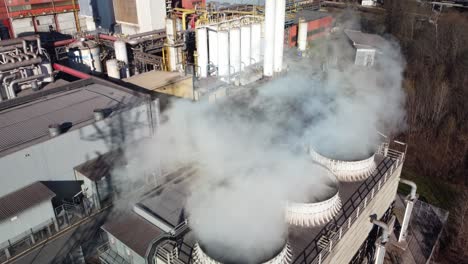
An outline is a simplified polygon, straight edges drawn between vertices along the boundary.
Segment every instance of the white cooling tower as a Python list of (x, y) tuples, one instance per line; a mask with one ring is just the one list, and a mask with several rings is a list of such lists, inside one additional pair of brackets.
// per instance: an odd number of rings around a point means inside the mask
[(317, 162), (323, 165), (329, 169), (335, 174), (339, 181), (344, 182), (355, 182), (364, 180), (368, 178), (374, 172), (376, 168), (375, 153), (366, 159), (354, 161), (349, 161), (337, 160), (333, 159), (323, 156), (313, 149), (309, 147), (309, 153), (312, 159)]
[[(283, 248), (278, 254), (268, 261), (261, 263), (262, 264), (287, 264), (291, 263), (292, 259), (292, 254), (290, 244), (286, 243)], [(202, 248), (199, 243), (196, 243), (194, 249), (194, 263), (197, 264), (222, 264), (222, 262), (220, 262), (212, 258), (202, 250)]]
[(287, 222), (291, 225), (306, 227), (313, 227), (325, 224), (332, 220), (339, 212), (342, 204), (340, 199), (338, 181), (337, 183), (336, 178), (331, 172), (331, 171), (321, 165), (317, 164), (314, 170), (314, 173), (321, 173), (325, 178), (333, 179), (332, 185), (330, 189), (326, 194), (322, 194), (322, 197), (313, 197), (316, 193), (311, 190), (311, 197), (306, 199), (303, 201), (288, 201), (286, 208), (286, 216)]

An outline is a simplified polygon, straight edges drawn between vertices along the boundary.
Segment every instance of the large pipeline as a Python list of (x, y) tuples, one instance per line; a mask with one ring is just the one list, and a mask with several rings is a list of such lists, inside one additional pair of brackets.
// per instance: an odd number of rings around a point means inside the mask
[(34, 58), (32, 59), (19, 62), (3, 64), (0, 65), (0, 72), (3, 72), (12, 70), (17, 68), (24, 67), (32, 65), (41, 63), (43, 59), (39, 58)]
[(91, 78), (91, 76), (87, 74), (76, 70), (66, 66), (60, 64), (54, 63), (53, 66), (54, 69), (68, 74), (81, 79), (87, 79)]

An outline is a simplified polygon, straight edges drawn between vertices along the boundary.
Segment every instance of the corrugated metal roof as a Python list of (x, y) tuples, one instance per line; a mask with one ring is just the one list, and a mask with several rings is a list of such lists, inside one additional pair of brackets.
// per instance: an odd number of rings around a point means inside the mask
[(0, 197), (0, 221), (13, 217), (29, 208), (33, 207), (38, 204), (44, 201), (49, 200), (55, 196), (55, 194), (43, 184), (40, 182), (36, 182), (34, 183), (2, 197)]
[(344, 32), (353, 43), (356, 46), (364, 46), (369, 47), (378, 48), (382, 47), (386, 43), (385, 39), (378, 35), (374, 34), (370, 34), (361, 32), (362, 31), (349, 30), (345, 30)]
[(97, 83), (91, 83), (77, 89), (52, 93), (50, 95), (38, 98), (30, 102), (16, 106), (0, 111), (0, 146), (0, 156), (10, 152), (14, 149), (19, 148), (35, 140), (43, 138), (45, 140), (49, 139), (48, 125), (55, 123), (66, 126), (68, 131), (81, 126), (86, 122), (94, 122), (94, 109), (103, 108), (116, 110), (132, 103), (136, 101), (137, 94), (122, 89), (118, 89)]
[(109, 233), (142, 257), (145, 257), (146, 251), (151, 241), (164, 233), (164, 231), (155, 226), (133, 212), (129, 212), (119, 214), (109, 217), (109, 220), (102, 227), (102, 229)]
[(79, 172), (84, 176), (88, 178), (93, 181), (99, 180), (103, 177), (107, 177), (111, 175), (112, 170), (117, 166), (122, 166), (126, 164), (125, 159), (122, 152), (117, 150), (101, 155), (94, 159), (88, 161), (76, 167), (75, 166), (75, 170)]

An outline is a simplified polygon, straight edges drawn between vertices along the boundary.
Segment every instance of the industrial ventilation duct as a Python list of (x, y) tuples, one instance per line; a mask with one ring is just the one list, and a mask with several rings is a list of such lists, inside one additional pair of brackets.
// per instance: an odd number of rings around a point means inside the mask
[[(288, 201), (286, 208), (286, 216), (287, 222), (291, 225), (306, 227), (314, 227), (325, 224), (332, 220), (337, 215), (340, 210), (342, 205), (339, 193), (338, 182), (334, 182), (334, 186), (331, 186), (331, 191), (326, 194), (323, 199), (311, 198), (310, 201)], [(330, 178), (337, 179), (328, 169), (320, 167), (317, 173), (324, 173)], [(318, 200), (318, 202), (310, 202), (313, 200)]]
[[(280, 250), (276, 252), (280, 252), (275, 256), (272, 256), (272, 258), (266, 262), (262, 262), (262, 264), (287, 264), (291, 263), (292, 259), (292, 251), (290, 245), (286, 242), (281, 250)], [(199, 243), (196, 243), (194, 250), (194, 263), (197, 264), (223, 264), (222, 260), (216, 260), (209, 256), (202, 248)]]
[(351, 161), (338, 160), (330, 158), (323, 156), (316, 151), (312, 148), (309, 148), (309, 154), (314, 161), (323, 165), (329, 169), (335, 174), (339, 181), (344, 182), (355, 182), (364, 180), (368, 178), (373, 173), (376, 168), (375, 153), (369, 157), (365, 159), (361, 160)]

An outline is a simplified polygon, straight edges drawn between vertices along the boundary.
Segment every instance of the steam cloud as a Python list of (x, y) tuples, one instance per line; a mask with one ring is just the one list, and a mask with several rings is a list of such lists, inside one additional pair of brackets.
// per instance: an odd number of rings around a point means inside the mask
[[(310, 144), (321, 153), (327, 156), (340, 159), (358, 159), (374, 151), (379, 143), (378, 130), (387, 133), (396, 133), (402, 128), (404, 96), (401, 86), (404, 63), (397, 45), (389, 41), (379, 52), (377, 66), (370, 68), (348, 65), (333, 67), (327, 62), (321, 64), (315, 59), (300, 59), (290, 56), (287, 62), (290, 67), (288, 74), (242, 95), (215, 104), (175, 101), (173, 107), (164, 113), (164, 121), (154, 138), (143, 148), (142, 167), (156, 167), (160, 164), (165, 168), (174, 168), (184, 164), (197, 164), (199, 171), (197, 181), (191, 188), (191, 194), (186, 205), (191, 228), (205, 250), (213, 257), (225, 263), (260, 263), (271, 257), (282, 248), (287, 236), (287, 227), (284, 216), (285, 201), (291, 200), (308, 202), (323, 201), (336, 191), (336, 181), (322, 172), (323, 168), (311, 163), (306, 157), (305, 147)], [(334, 43), (325, 45), (321, 51), (333, 59), (352, 54), (352, 47), (346, 42), (347, 51)]]

